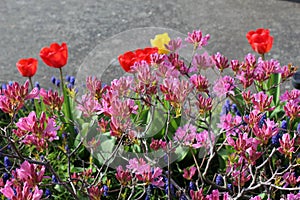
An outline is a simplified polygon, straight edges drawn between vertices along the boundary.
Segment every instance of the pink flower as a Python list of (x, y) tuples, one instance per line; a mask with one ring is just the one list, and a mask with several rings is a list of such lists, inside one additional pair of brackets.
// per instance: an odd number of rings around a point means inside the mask
[(191, 33), (188, 33), (188, 37), (184, 40), (189, 43), (194, 44), (194, 48), (196, 49), (199, 48), (199, 50), (202, 46), (206, 46), (207, 45), (207, 41), (210, 39), (210, 35), (208, 33), (207, 35), (203, 37), (202, 35), (202, 31), (200, 30), (195, 30)]
[(42, 181), (45, 171), (45, 166), (41, 166), (33, 164), (31, 164), (27, 161), (24, 161), (21, 165), (19, 169), (16, 169), (16, 172), (19, 179), (24, 182), (28, 182), (26, 183), (31, 187), (35, 186)]
[(187, 124), (182, 127), (180, 127), (177, 129), (173, 138), (174, 141), (179, 143), (180, 144), (187, 146), (189, 146), (193, 145), (194, 140), (196, 136), (196, 129), (197, 129), (194, 125), (190, 124)]
[(45, 105), (48, 105), (52, 111), (56, 110), (60, 111), (64, 101), (64, 97), (62, 95), (61, 97), (59, 96), (57, 91), (54, 92), (51, 90), (46, 91), (43, 87), (40, 91), (40, 95), (44, 98), (42, 98)]
[(22, 141), (22, 143), (29, 145), (35, 145), (38, 151), (41, 151), (48, 146), (48, 142), (52, 142), (54, 140), (58, 140), (57, 131), (59, 128), (59, 126), (56, 126), (55, 119), (51, 118), (46, 119), (46, 115), (43, 111), (41, 114), (41, 117), (39, 118), (36, 117), (36, 113), (33, 111), (26, 117), (20, 118), (18, 122), (16, 124), (18, 128), (17, 130), (13, 130), (13, 133), (20, 137), (24, 137)]
[(1, 91), (3, 95), (0, 95), (0, 108), (3, 112), (11, 114), (11, 115), (15, 113), (20, 109), (22, 108), (25, 102), (25, 100), (32, 99), (38, 97), (39, 92), (38, 88), (34, 88), (30, 93), (28, 91), (29, 83), (28, 79), (24, 84), (25, 85), (19, 85), (19, 83), (15, 82), (10, 85), (9, 84), (5, 87), (7, 88)]
[[(287, 199), (285, 200), (299, 200), (300, 198), (300, 193), (295, 194), (291, 193), (289, 194), (287, 194)], [(282, 200), (281, 198), (280, 200)]]
[(261, 115), (259, 110), (252, 110), (247, 118), (245, 115), (244, 120), (250, 128), (253, 128), (261, 119), (263, 115), (262, 113)]
[(199, 112), (202, 116), (203, 115), (212, 110), (212, 98), (205, 98), (200, 94), (199, 93), (196, 104), (198, 106)]
[(159, 187), (165, 186), (164, 185), (162, 174), (162, 169), (158, 168), (160, 167), (152, 168), (151, 167), (151, 166), (145, 162), (143, 158), (137, 159), (138, 158), (134, 158), (129, 160), (129, 165), (125, 166), (133, 172), (131, 173), (135, 173), (138, 180), (143, 182), (147, 184), (152, 184)]
[(180, 110), (182, 105), (189, 94), (192, 91), (193, 87), (189, 82), (190, 81), (182, 80), (178, 79), (180, 78), (166, 78), (168, 79), (164, 79), (163, 84), (160, 85), (160, 89), (163, 93), (165, 96), (165, 98), (166, 100), (171, 102), (172, 106), (174, 106), (176, 110), (177, 109)]
[(234, 169), (232, 173), (233, 183), (236, 186), (240, 185), (242, 187), (244, 186), (246, 182), (247, 182), (251, 179), (251, 175), (249, 174), (248, 169), (244, 167), (245, 168), (239, 169)]
[(156, 71), (156, 76), (158, 76), (164, 78), (174, 77), (175, 78), (179, 77), (180, 73), (170, 62), (163, 62), (163, 63), (159, 65), (157, 70)]
[(225, 131), (226, 131), (226, 136), (233, 135), (235, 136), (237, 132), (239, 132), (240, 129), (237, 128), (240, 127), (242, 122), (242, 118), (239, 116), (233, 116), (231, 115), (233, 114), (229, 113), (225, 115), (222, 115), (220, 118), (220, 122), (217, 126)]
[(132, 179), (131, 174), (128, 170), (124, 171), (122, 167), (123, 166), (118, 166), (117, 169), (116, 177), (117, 179), (121, 184), (122, 185), (124, 186), (128, 184), (126, 183), (129, 183), (131, 180)]
[(235, 74), (240, 70), (240, 65), (238, 60), (232, 60), (231, 59), (230, 66), (233, 72), (234, 70)]
[(81, 111), (82, 111), (84, 117), (91, 117), (91, 116), (99, 114), (101, 109), (101, 105), (99, 104), (98, 100), (96, 100), (94, 96), (88, 94), (84, 94), (81, 98), (81, 101), (78, 102), (77, 109)]
[(254, 77), (256, 80), (261, 82), (266, 80), (272, 75), (270, 74), (280, 73), (280, 65), (278, 61), (272, 59), (268, 61), (262, 60), (262, 58), (259, 58), (258, 60), (258, 64), (254, 71), (255, 77)]
[(221, 72), (225, 69), (229, 67), (228, 59), (220, 53), (218, 51), (217, 54), (213, 55), (212, 58), (212, 59), (215, 65), (220, 71)]
[(207, 153), (211, 153), (211, 151), (208, 150), (212, 150), (215, 140), (215, 135), (211, 132), (209, 132), (205, 130), (200, 133), (196, 134), (196, 138), (194, 139), (196, 139), (195, 143), (191, 146), (194, 148), (199, 148), (203, 147), (208, 151), (210, 152)]
[(261, 197), (259, 196), (254, 196), (256, 197), (251, 197), (250, 200), (261, 200)]
[(102, 195), (104, 192), (104, 191), (103, 187), (97, 186), (92, 186), (86, 190), (88, 190), (89, 199), (92, 200), (100, 200)]
[(295, 136), (292, 140), (290, 137), (289, 133), (285, 133), (285, 135), (284, 133), (281, 139), (279, 139), (280, 147), (279, 146), (278, 151), (282, 154), (283, 154), (287, 157), (291, 159), (292, 157), (292, 153), (294, 153), (295, 149), (294, 144), (295, 140)]
[[(140, 62), (144, 64), (135, 63), (132, 69), (135, 71), (135, 84), (134, 91), (143, 95), (147, 94), (152, 95), (157, 93), (157, 77), (151, 73), (151, 70), (149, 65), (145, 62), (142, 61)], [(131, 83), (129, 80), (128, 83), (130, 82)]]
[(225, 96), (229, 94), (234, 94), (234, 91), (233, 91), (236, 86), (233, 78), (229, 76), (223, 76), (225, 77), (220, 77), (215, 83), (214, 87), (213, 88), (213, 92), (219, 97)]
[(163, 62), (167, 60), (167, 56), (164, 54), (154, 53), (150, 55), (151, 65), (159, 65), (163, 63)]
[(207, 199), (205, 198), (203, 193), (203, 189), (201, 188), (200, 190), (196, 191), (190, 190), (190, 195), (192, 199), (193, 200), (203, 200)]
[(256, 143), (254, 142), (252, 146), (252, 147), (247, 149), (246, 152), (248, 156), (245, 157), (245, 159), (247, 159), (249, 163), (254, 166), (256, 164), (256, 160), (259, 159), (262, 154), (262, 152), (259, 152), (257, 148), (258, 145), (256, 144), (260, 143), (255, 139), (252, 140), (256, 141)]
[(204, 92), (209, 93), (208, 89), (209, 85), (207, 78), (204, 76), (195, 74), (191, 76), (190, 79), (191, 82), (199, 92)]
[(89, 76), (88, 78), (87, 76), (86, 82), (86, 86), (89, 91), (90, 92), (92, 96), (96, 96), (94, 97), (99, 100), (102, 96), (102, 95), (106, 90), (108, 87), (106, 86), (102, 87), (102, 84), (100, 80), (99, 80), (95, 77), (93, 77)]
[(295, 175), (295, 172), (286, 172), (283, 176), (282, 178), (285, 180), (283, 182), (286, 184), (282, 187), (288, 187), (288, 186), (292, 187), (296, 187), (297, 183), (300, 182), (300, 176), (298, 176), (298, 179)]
[(217, 190), (213, 190), (212, 193), (213, 194), (207, 195), (205, 199), (208, 200), (219, 200), (219, 197), (222, 195), (220, 195), (218, 190), (216, 189)]
[(246, 70), (248, 71), (244, 71), (240, 72), (240, 74), (236, 77), (240, 82), (243, 86), (245, 90), (247, 88), (249, 87), (253, 84), (254, 80), (253, 78), (254, 76), (254, 72), (252, 71)]
[(293, 120), (298, 118), (299, 116), (300, 118), (300, 105), (298, 105), (295, 101), (291, 100), (289, 101), (288, 101), (284, 107), (284, 109), (286, 116), (290, 117), (290, 120), (293, 121)]
[(150, 148), (156, 151), (160, 149), (164, 149), (165, 150), (167, 146), (167, 142), (163, 141), (162, 139), (158, 140), (152, 138), (151, 145), (150, 143)]
[[(119, 97), (128, 96), (130, 92), (132, 81), (133, 83), (133, 78), (129, 76), (125, 76), (118, 79), (115, 79), (111, 82), (110, 91), (116, 92), (116, 95)], [(139, 66), (135, 64), (134, 66), (137, 67), (134, 69), (140, 69), (140, 68), (136, 66)], [(145, 67), (147, 66), (148, 68), (148, 65), (145, 61)], [(146, 78), (150, 75), (148, 73), (147, 77), (143, 77)], [(145, 71), (141, 73), (146, 73)], [(147, 71), (146, 68), (145, 70)], [(141, 76), (140, 74), (139, 77)]]
[(41, 199), (43, 194), (43, 190), (39, 190), (38, 185), (42, 180), (44, 175), (45, 169), (45, 168), (46, 167), (33, 164), (31, 164), (26, 161), (24, 161), (21, 165), (19, 169), (16, 169), (16, 172), (12, 171), (13, 176), (8, 180), (7, 180), (5, 185), (4, 187), (0, 189), (0, 192), (7, 198), (12, 200), (27, 199), (33, 200), (37, 200)]
[(297, 71), (297, 67), (292, 66), (292, 64), (287, 65), (289, 66), (283, 66), (281, 69), (281, 73), (280, 71), (281, 75), (282, 81), (284, 81), (293, 76), (296, 71)]
[(294, 89), (290, 91), (285, 91), (285, 93), (280, 96), (280, 101), (289, 101), (291, 100), (295, 102), (296, 104), (300, 102), (300, 90)]
[(197, 168), (193, 166), (193, 167), (188, 168), (190, 169), (185, 168), (183, 171), (184, 174), (183, 175), (184, 178), (188, 180), (191, 180), (194, 175), (195, 175)]
[(261, 92), (254, 94), (253, 93), (253, 97), (252, 101), (254, 109), (256, 109), (260, 111), (261, 112), (270, 111), (274, 110), (275, 107), (272, 107), (270, 106), (272, 102), (273, 98), (273, 96), (267, 97), (269, 96), (265, 94), (265, 93), (261, 91)]
[(237, 152), (239, 154), (245, 154), (246, 149), (250, 148), (252, 145), (252, 139), (250, 138), (248, 138), (248, 134), (246, 133), (240, 133), (239, 132), (238, 137), (236, 140), (229, 136), (228, 138), (227, 136), (227, 141), (228, 145), (232, 146)]
[(246, 104), (250, 104), (248, 103), (252, 102), (253, 96), (252, 97), (251, 92), (249, 89), (247, 92), (243, 91), (242, 94), (242, 96)]
[(182, 46), (182, 39), (178, 37), (177, 39), (173, 39), (169, 41), (169, 43), (165, 45), (166, 49), (167, 49), (172, 52), (177, 52)]
[(193, 67), (199, 70), (199, 71), (203, 69), (204, 70), (211, 68), (215, 65), (214, 64), (211, 58), (208, 54), (209, 53), (205, 52), (204, 53), (200, 55), (196, 53), (193, 58), (192, 63)]
[(189, 68), (186, 66), (184, 60), (180, 59), (179, 54), (177, 53), (172, 53), (168, 56), (168, 60), (174, 68), (174, 69), (178, 70), (181, 74), (185, 75), (191, 72), (195, 71), (195, 69), (193, 67)]
[(266, 119), (264, 124), (263, 124), (261, 128), (260, 129), (258, 122), (253, 128), (253, 132), (256, 137), (264, 144), (266, 145), (268, 144), (268, 140), (273, 136), (277, 134), (279, 129), (278, 128), (278, 124), (268, 118), (269, 119)]
[(143, 158), (138, 158), (140, 159), (135, 158), (128, 160), (129, 164), (126, 167), (126, 168), (131, 170), (134, 173), (141, 173), (148, 169), (150, 166), (145, 162)]
[(153, 169), (149, 168), (141, 173), (136, 174), (136, 177), (138, 180), (143, 182), (147, 184), (145, 185), (151, 184), (158, 187), (162, 187), (166, 184), (163, 181), (162, 173), (162, 169), (161, 169), (158, 167), (157, 167)]

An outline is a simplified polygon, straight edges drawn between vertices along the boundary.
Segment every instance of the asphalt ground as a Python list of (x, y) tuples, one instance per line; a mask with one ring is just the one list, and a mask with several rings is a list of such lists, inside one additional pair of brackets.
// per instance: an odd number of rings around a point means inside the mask
[(196, 29), (201, 29), (204, 34), (211, 34), (209, 45), (204, 49), (211, 53), (221, 52), (230, 59), (243, 59), (246, 54), (252, 51), (244, 35), (250, 30), (262, 27), (269, 29), (274, 38), (273, 48), (267, 58), (273, 58), (279, 60), (282, 65), (290, 63), (300, 66), (300, 3), (296, 1), (262, 0), (168, 0), (161, 1), (155, 0), (115, 0), (111, 1), (103, 0), (96, 1), (92, 0), (53, 0), (49, 1), (41, 0), (0, 0), (0, 82), (17, 81), (24, 82), (25, 78), (18, 73), (15, 64), (20, 58), (35, 57), (39, 59), (38, 73), (33, 77), (33, 81), (39, 81), (42, 86), (51, 88), (50, 77), (59, 75), (58, 70), (46, 66), (39, 57), (39, 50), (53, 42), (67, 42), (69, 50), (69, 56), (68, 65), (63, 68), (64, 73), (78, 77), (78, 83), (88, 75), (96, 75), (110, 80), (122, 73), (110, 65), (120, 52), (137, 48), (142, 48), (149, 43), (149, 39), (156, 34), (166, 30), (172, 36), (181, 36)]

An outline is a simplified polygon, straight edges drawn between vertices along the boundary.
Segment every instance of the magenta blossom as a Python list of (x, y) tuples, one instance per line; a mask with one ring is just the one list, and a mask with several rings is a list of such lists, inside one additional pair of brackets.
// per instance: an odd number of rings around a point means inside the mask
[(160, 187), (164, 186), (164, 184), (162, 174), (162, 169), (158, 168), (160, 167), (153, 168), (148, 164), (145, 162), (143, 158), (138, 159), (136, 158), (129, 160), (129, 165), (125, 166), (133, 172), (131, 173), (135, 173), (135, 175), (138, 180), (143, 182), (147, 184), (147, 185), (150, 184)]
[(223, 76), (225, 77), (220, 77), (215, 83), (214, 87), (213, 88), (213, 92), (219, 97), (226, 96), (231, 94), (232, 96), (234, 93), (234, 91), (233, 91), (236, 86), (233, 78), (229, 76)]
[(19, 200), (23, 199), (34, 200), (39, 200), (41, 199), (43, 194), (43, 190), (39, 190), (38, 186), (32, 187), (34, 188), (29, 187), (28, 183), (27, 182), (23, 182), (25, 183), (21, 185), (13, 185), (13, 183), (9, 181), (8, 180), (4, 188), (0, 189), (0, 192), (7, 198), (11, 200)]
[(197, 129), (194, 125), (190, 124), (186, 124), (182, 127), (180, 127), (177, 129), (173, 138), (174, 141), (184, 145), (187, 146), (192, 146), (197, 133), (196, 134)]
[(272, 99), (273, 101), (273, 96), (270, 96), (270, 97), (262, 91), (261, 92), (253, 94), (253, 98), (252, 101), (254, 109), (256, 109), (260, 111), (260, 112), (271, 111), (275, 109), (275, 107), (271, 107)]
[(208, 97), (210, 98), (205, 98), (200, 94), (199, 93), (196, 104), (197, 105), (199, 110), (199, 114), (203, 115), (212, 110), (212, 106), (213, 106), (212, 102), (212, 98)]
[(209, 87), (208, 79), (204, 76), (195, 74), (191, 76), (190, 79), (191, 82), (199, 92), (202, 92), (209, 93), (208, 87)]
[(300, 105), (298, 105), (295, 101), (292, 100), (288, 101), (284, 107), (284, 109), (286, 116), (290, 117), (290, 119), (292, 122), (295, 118), (296, 119), (300, 117)]
[(255, 124), (255, 126), (253, 128), (253, 132), (256, 137), (264, 144), (266, 145), (268, 144), (268, 140), (273, 136), (277, 134), (279, 129), (278, 128), (278, 124), (273, 121), (269, 119), (265, 119), (267, 120), (264, 120), (264, 123), (261, 128), (259, 125), (260, 124)]
[(214, 65), (214, 64), (211, 58), (208, 54), (209, 53), (205, 52), (204, 53), (200, 55), (196, 53), (193, 58), (192, 63), (193, 67), (199, 70), (199, 71), (201, 70), (205, 70), (213, 67)]
[(20, 118), (18, 122), (16, 124), (18, 128), (17, 130), (13, 130), (14, 134), (15, 134), (19, 137), (23, 137), (22, 142), (23, 143), (29, 145), (35, 145), (37, 149), (37, 150), (42, 151), (43, 149), (48, 147), (48, 142), (52, 142), (54, 140), (58, 140), (59, 138), (57, 135), (57, 131), (61, 127), (57, 126), (56, 127), (55, 119), (51, 118), (46, 119), (46, 114), (42, 111), (40, 118), (37, 118), (36, 113), (32, 110), (27, 117)]
[(104, 191), (103, 187), (98, 186), (96, 185), (97, 186), (92, 186), (87, 189), (88, 191), (89, 199), (92, 200), (100, 200), (102, 195), (103, 195)]
[(29, 85), (29, 81), (27, 80), (24, 85), (19, 85), (19, 83), (15, 82), (10, 85), (9, 84), (5, 87), (7, 88), (1, 91), (2, 95), (0, 95), (0, 108), (3, 112), (8, 113), (11, 115), (15, 113), (22, 108), (25, 102), (25, 100), (32, 99), (38, 97), (39, 93), (39, 92), (38, 88), (35, 88), (29, 93), (28, 89)]
[(122, 166), (118, 166), (117, 169), (116, 177), (117, 179), (121, 184), (121, 185), (125, 186), (126, 185), (130, 182), (132, 178), (131, 174), (128, 170), (124, 171)]
[(278, 151), (282, 154), (283, 154), (287, 157), (291, 159), (292, 157), (293, 152), (294, 154), (295, 149), (294, 145), (295, 141), (295, 136), (292, 140), (290, 137), (290, 134), (288, 133), (284, 134), (283, 134), (282, 138), (279, 139), (280, 147), (279, 146)]
[(223, 72), (223, 70), (229, 67), (228, 59), (220, 53), (218, 51), (217, 54), (213, 55), (212, 58), (213, 61), (215, 65), (220, 71), (221, 72)]
[(241, 130), (235, 127), (240, 127), (242, 123), (242, 118), (239, 116), (234, 116), (230, 113), (223, 115), (220, 117), (220, 123), (218, 124), (218, 128), (220, 128), (226, 131), (226, 136), (233, 135), (235, 136), (237, 132), (241, 132), (239, 131)]
[(64, 101), (64, 97), (63, 96), (59, 96), (57, 91), (54, 91), (54, 92), (51, 90), (46, 91), (43, 87), (40, 91), (40, 95), (44, 98), (42, 98), (45, 105), (49, 106), (49, 107), (52, 111), (56, 110), (60, 111)]
[(167, 146), (167, 142), (163, 141), (162, 139), (158, 140), (157, 140), (153, 138), (152, 137), (151, 145), (150, 143), (150, 148), (156, 151), (160, 149), (166, 150)]
[(16, 169), (16, 172), (19, 179), (24, 182), (27, 182), (30, 187), (32, 187), (36, 185), (41, 182), (44, 176), (45, 170), (45, 166), (41, 166), (33, 164), (31, 164), (27, 161), (24, 161), (21, 165), (19, 169)]
[(197, 168), (194, 166), (190, 167), (188, 170), (186, 167), (183, 171), (183, 177), (188, 180), (192, 180), (192, 177), (195, 175)]
[(82, 111), (84, 117), (91, 117), (91, 116), (99, 114), (101, 109), (101, 105), (99, 104), (98, 100), (96, 100), (94, 96), (88, 94), (84, 94), (83, 96), (82, 94), (81, 100), (82, 101), (78, 102), (77, 109), (81, 111)]
[(207, 41), (210, 39), (210, 35), (208, 33), (207, 35), (203, 37), (202, 32), (201, 30), (195, 30), (191, 33), (188, 33), (188, 37), (184, 40), (189, 43), (194, 44), (194, 49), (200, 48), (199, 49), (203, 46), (206, 46), (207, 45)]
[(296, 104), (300, 102), (300, 90), (294, 89), (290, 91), (285, 91), (285, 93), (280, 96), (280, 101), (289, 101), (291, 100), (295, 102)]
[(167, 45), (165, 45), (166, 49), (167, 49), (172, 52), (177, 52), (182, 46), (182, 39), (178, 37), (177, 39), (171, 39)]

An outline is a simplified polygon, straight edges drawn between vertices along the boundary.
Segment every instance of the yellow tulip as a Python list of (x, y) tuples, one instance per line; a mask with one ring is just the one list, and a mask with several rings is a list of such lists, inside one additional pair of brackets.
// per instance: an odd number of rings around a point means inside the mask
[(170, 38), (168, 35), (168, 33), (165, 33), (161, 34), (157, 34), (154, 39), (152, 39), (150, 40), (152, 47), (157, 47), (158, 49), (158, 53), (161, 54), (165, 54), (169, 53), (169, 50), (166, 49), (165, 44), (168, 44), (171, 39)]

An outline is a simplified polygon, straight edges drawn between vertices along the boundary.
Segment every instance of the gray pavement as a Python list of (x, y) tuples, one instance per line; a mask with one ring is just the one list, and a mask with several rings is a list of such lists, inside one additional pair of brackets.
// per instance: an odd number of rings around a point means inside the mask
[[(67, 42), (69, 49), (69, 55), (68, 66), (64, 67), (64, 73), (77, 76), (84, 77), (88, 74), (97, 74), (105, 68), (120, 51), (127, 48), (125, 41), (133, 41), (138, 38), (148, 38), (149, 31), (146, 27), (160, 27), (168, 30), (176, 35), (185, 34), (189, 31), (200, 28), (205, 34), (209, 33), (212, 37), (206, 50), (213, 54), (219, 51), (231, 59), (243, 59), (244, 55), (252, 51), (245, 37), (246, 33), (251, 29), (255, 29), (260, 27), (269, 28), (274, 38), (274, 43), (270, 56), (279, 60), (282, 65), (292, 62), (296, 65), (300, 65), (300, 4), (295, 1), (263, 0), (167, 0), (160, 1), (156, 0), (151, 1), (147, 0), (100, 0), (96, 1), (90, 0), (53, 0), (49, 1), (41, 0), (0, 0), (0, 82), (12, 80), (26, 80), (18, 74), (15, 64), (21, 57), (39, 57), (39, 68), (34, 80), (41, 82), (42, 86), (48, 86), (52, 75), (58, 76), (58, 70), (45, 66), (38, 55), (41, 48), (53, 42)], [(110, 42), (112, 38), (124, 38), (117, 43)], [(113, 77), (115, 71), (111, 68), (107, 76)], [(136, 31), (130, 32), (131, 29), (137, 30), (139, 35), (135, 35)], [(134, 47), (144, 43), (135, 42)], [(163, 29), (158, 29), (152, 33), (158, 32)], [(143, 29), (147, 32), (139, 32)]]

